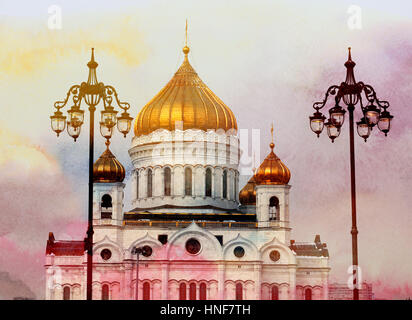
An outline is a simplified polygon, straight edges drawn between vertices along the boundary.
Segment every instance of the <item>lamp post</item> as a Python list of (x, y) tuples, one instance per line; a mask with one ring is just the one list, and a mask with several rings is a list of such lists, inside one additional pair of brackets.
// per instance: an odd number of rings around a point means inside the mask
[[(92, 288), (93, 222), (93, 197), (94, 131), (94, 114), (97, 106), (102, 99), (104, 108), (101, 112), (100, 132), (108, 141), (113, 133), (113, 129), (116, 124), (118, 129), (125, 137), (130, 130), (132, 119), (127, 111), (130, 107), (129, 103), (119, 101), (115, 88), (97, 80), (96, 71), (98, 64), (94, 59), (94, 48), (92, 48), (91, 59), (88, 63), (89, 73), (87, 82), (83, 82), (79, 85), (77, 84), (70, 87), (64, 100), (55, 102), (54, 107), (57, 109), (51, 117), (51, 124), (52, 130), (56, 132), (57, 136), (66, 129), (66, 118), (60, 110), (65, 107), (72, 97), (73, 104), (68, 111), (67, 130), (68, 134), (76, 141), (80, 134), (81, 128), (84, 121), (84, 110), (80, 109), (82, 100), (89, 106), (90, 118), (89, 147), (89, 174), (88, 197), (88, 224), (87, 235), (85, 239), (85, 249), (88, 253), (87, 262), (87, 300), (92, 300)], [(113, 99), (123, 111), (120, 117), (116, 117), (117, 112), (112, 105)]]
[[(358, 263), (357, 234), (358, 234), (356, 218), (356, 193), (355, 170), (354, 128), (354, 113), (355, 107), (358, 103), (363, 116), (357, 123), (357, 131), (360, 137), (366, 141), (373, 127), (377, 126), (386, 136), (390, 129), (391, 121), (393, 117), (387, 110), (389, 103), (378, 99), (372, 86), (363, 83), (355, 81), (354, 72), (355, 63), (351, 58), (351, 48), (349, 48), (348, 59), (344, 65), (347, 69), (346, 80), (339, 85), (332, 85), (327, 90), (323, 101), (314, 103), (312, 107), (316, 110), (313, 115), (309, 117), (311, 129), (318, 137), (326, 125), (328, 135), (332, 142), (339, 136), (341, 128), (344, 122), (345, 114), (346, 110), (338, 104), (342, 99), (349, 113), (350, 154), (351, 182), (352, 225), (351, 233), (352, 237), (353, 284), (353, 300), (359, 300)], [(329, 118), (325, 124), (326, 117), (319, 111), (325, 106), (329, 96), (335, 96), (335, 106), (329, 110)], [(366, 100), (366, 106), (362, 99), (362, 92)]]
[(136, 277), (135, 296), (135, 300), (138, 300), (138, 290), (139, 270), (139, 255), (141, 254), (146, 257), (147, 257), (151, 256), (152, 252), (152, 248), (151, 247), (146, 245), (147, 246), (139, 247), (134, 247), (132, 250), (132, 254), (136, 254)]

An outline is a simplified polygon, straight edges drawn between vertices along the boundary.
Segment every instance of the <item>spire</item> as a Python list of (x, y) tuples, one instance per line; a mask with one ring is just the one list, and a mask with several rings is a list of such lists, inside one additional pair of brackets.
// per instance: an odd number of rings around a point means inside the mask
[(354, 75), (354, 70), (353, 70), (356, 64), (352, 59), (351, 56), (351, 47), (349, 47), (348, 50), (348, 59), (345, 63), (344, 65), (347, 69), (347, 71), (345, 83), (348, 85), (352, 85), (356, 84), (356, 81)]
[(91, 59), (88, 63), (87, 65), (90, 69), (94, 69), (97, 68), (98, 64), (94, 59), (94, 48), (92, 48)]
[(274, 144), (274, 124), (272, 121), (271, 126), (271, 140), (270, 147), (272, 150), (273, 151), (275, 145)]
[(188, 46), (187, 45), (187, 27), (188, 29), (187, 18), (186, 20), (185, 35), (185, 45), (183, 49), (183, 53), (185, 54), (185, 61), (187, 58), (187, 56), (190, 50)]
[(89, 72), (87, 84), (92, 85), (94, 85), (98, 83), (97, 79), (96, 70), (98, 64), (94, 59), (94, 48), (92, 48), (91, 59), (88, 63), (87, 65), (89, 68)]

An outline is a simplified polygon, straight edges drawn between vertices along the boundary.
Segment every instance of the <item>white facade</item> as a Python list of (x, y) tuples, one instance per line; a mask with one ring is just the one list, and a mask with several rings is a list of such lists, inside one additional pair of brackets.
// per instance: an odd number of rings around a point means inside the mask
[[(182, 299), (182, 289), (186, 290), (186, 299), (193, 298), (190, 287), (196, 286), (196, 299), (200, 298), (200, 291), (206, 292), (206, 299), (236, 299), (236, 285), (242, 292), (242, 299), (272, 299), (272, 290), (277, 293), (279, 299), (305, 299), (305, 289), (310, 288), (312, 299), (327, 299), (328, 293), (329, 257), (324, 255), (299, 256), (299, 250), (293, 251), (290, 247), (289, 206), (289, 185), (257, 185), (256, 221), (233, 221), (233, 216), (247, 214), (238, 210), (230, 214), (227, 210), (239, 207), (237, 196), (239, 191), (237, 165), (229, 162), (238, 157), (238, 143), (234, 136), (225, 137), (211, 132), (199, 134), (203, 138), (222, 139), (222, 143), (214, 143), (215, 148), (205, 149), (202, 140), (197, 153), (188, 152), (189, 146), (185, 139), (192, 137), (195, 131), (183, 132), (183, 143), (178, 148), (165, 139), (165, 132), (160, 132), (151, 142), (148, 137), (134, 138), (129, 152), (135, 168), (132, 180), (134, 197), (133, 204), (138, 209), (129, 213), (123, 213), (123, 183), (96, 183), (94, 187), (94, 248), (93, 299), (102, 299), (102, 289), (106, 284), (109, 299), (134, 299), (136, 280), (136, 256), (131, 253), (134, 247), (150, 246), (154, 253), (149, 257), (140, 256), (139, 271), (139, 299), (148, 298), (148, 291), (151, 299)], [(87, 254), (68, 256), (51, 253), (46, 257), (47, 299), (62, 299), (64, 287), (70, 287), (70, 299), (84, 299), (86, 294), (86, 268)], [(190, 221), (186, 220), (168, 219), (167, 215), (197, 214), (203, 217), (208, 214), (216, 216), (227, 214), (228, 219)], [(185, 244), (191, 238), (197, 239), (201, 245), (199, 253), (193, 255), (186, 251)], [(192, 195), (185, 195), (185, 168), (192, 168)], [(211, 197), (205, 195), (205, 172), (208, 167), (212, 173)], [(274, 220), (270, 218), (269, 198), (275, 196), (280, 200)], [(171, 168), (171, 186), (170, 195), (165, 195), (165, 168)], [(165, 217), (157, 219), (125, 219), (124, 215), (131, 217), (148, 213)], [(148, 197), (147, 171), (152, 169), (152, 197)], [(227, 193), (225, 198), (222, 191), (223, 173), (227, 170)], [(104, 195), (111, 195), (112, 206), (106, 209), (102, 204)], [(237, 247), (243, 247), (244, 257), (236, 257), (233, 250)], [(101, 255), (103, 249), (110, 250), (112, 256), (105, 261)], [(162, 244), (159, 240), (159, 235), (167, 236), (167, 244)], [(222, 145), (229, 145), (228, 150), (222, 150)], [(319, 244), (305, 243), (314, 248)], [(271, 252), (275, 257), (276, 261), (271, 259)], [(150, 158), (151, 151), (156, 155)], [(139, 171), (139, 180), (135, 177)], [(182, 134), (174, 132), (170, 135)], [(220, 236), (221, 244), (216, 236)]]

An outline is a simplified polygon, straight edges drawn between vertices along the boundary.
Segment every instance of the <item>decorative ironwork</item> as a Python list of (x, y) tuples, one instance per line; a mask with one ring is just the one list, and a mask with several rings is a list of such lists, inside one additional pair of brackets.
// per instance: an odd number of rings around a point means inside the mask
[[(351, 48), (349, 48), (348, 60), (344, 64), (347, 69), (346, 80), (339, 85), (333, 85), (328, 88), (322, 101), (316, 102), (312, 106), (316, 110), (313, 116), (309, 117), (311, 130), (319, 136), (326, 125), (328, 135), (333, 142), (339, 136), (341, 127), (344, 121), (345, 111), (339, 104), (342, 99), (349, 109), (353, 107), (359, 102), (363, 117), (357, 124), (358, 134), (366, 141), (370, 134), (370, 132), (375, 125), (387, 136), (390, 129), (390, 124), (393, 117), (387, 110), (390, 107), (389, 102), (378, 99), (375, 90), (371, 85), (360, 82), (356, 82), (354, 74), (354, 68), (356, 64), (351, 57)], [(329, 110), (329, 118), (325, 124), (326, 117), (319, 111), (324, 108), (330, 96), (335, 96), (335, 106)], [(365, 100), (366, 106), (362, 97), (362, 92)]]
[[(312, 105), (316, 112), (309, 117), (311, 130), (319, 137), (325, 126), (327, 127), (327, 133), (332, 142), (339, 136), (345, 117), (346, 111), (339, 104), (342, 99), (349, 113), (350, 155), (351, 183), (352, 229), (351, 227), (352, 243), (353, 286), (353, 300), (359, 300), (358, 265), (358, 249), (357, 238), (358, 232), (357, 228), (356, 199), (355, 153), (354, 142), (354, 112), (355, 106), (359, 103), (363, 116), (360, 120), (356, 122), (358, 135), (366, 142), (372, 129), (376, 125), (387, 137), (393, 117), (387, 110), (389, 107), (389, 102), (378, 99), (375, 91), (371, 85), (360, 82), (356, 82), (353, 70), (356, 64), (351, 57), (351, 48), (349, 48), (348, 59), (344, 64), (347, 70), (346, 76), (346, 80), (339, 85), (332, 85), (327, 90), (324, 98), (321, 102), (316, 102)], [(335, 96), (335, 106), (329, 109), (329, 117), (325, 123), (326, 118), (320, 111), (326, 104), (330, 96)]]
[[(94, 114), (97, 106), (102, 100), (104, 108), (101, 112), (100, 131), (103, 137), (107, 139), (106, 143), (107, 151), (110, 143), (110, 139), (113, 133), (113, 129), (116, 124), (118, 129), (125, 136), (130, 131), (132, 119), (127, 111), (130, 107), (129, 103), (120, 101), (114, 86), (106, 85), (102, 82), (98, 82), (96, 72), (98, 65), (94, 58), (94, 48), (92, 48), (91, 59), (87, 64), (89, 70), (88, 81), (71, 86), (66, 95), (65, 99), (54, 103), (56, 110), (50, 118), (52, 130), (59, 136), (65, 129), (67, 124), (67, 133), (76, 141), (80, 134), (82, 126), (84, 122), (84, 110), (81, 109), (81, 104), (83, 100), (89, 107), (90, 116), (89, 149), (89, 185), (88, 196), (89, 200), (88, 209), (88, 225), (87, 236), (84, 241), (88, 253), (87, 264), (87, 300), (92, 300), (92, 289), (93, 221), (93, 185), (94, 181), (93, 177), (94, 127)], [(73, 104), (68, 111), (68, 119), (61, 111), (71, 100)], [(114, 100), (118, 107), (123, 111), (120, 117), (116, 117), (117, 112), (112, 105)]]

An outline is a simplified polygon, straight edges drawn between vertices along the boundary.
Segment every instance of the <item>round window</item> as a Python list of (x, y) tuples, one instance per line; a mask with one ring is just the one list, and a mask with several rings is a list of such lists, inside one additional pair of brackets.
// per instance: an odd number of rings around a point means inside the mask
[(185, 246), (187, 251), (187, 252), (191, 254), (195, 254), (199, 253), (199, 252), (201, 248), (200, 242), (197, 239), (191, 238), (188, 240), (187, 241)]
[(153, 251), (151, 247), (147, 245), (145, 245), (144, 247), (143, 245), (142, 251), (142, 255), (145, 257), (149, 257), (151, 256)]
[(234, 252), (233, 250), (235, 256), (239, 258), (242, 258), (244, 256), (245, 252), (244, 248), (240, 246), (238, 246), (234, 248)]
[(280, 259), (280, 255), (279, 251), (275, 250), (273, 250), (269, 253), (271, 254), (269, 255), (271, 260), (275, 262), (279, 260)]
[(102, 258), (102, 259), (106, 261), (110, 259), (112, 255), (111, 251), (108, 249), (103, 249), (100, 254)]

